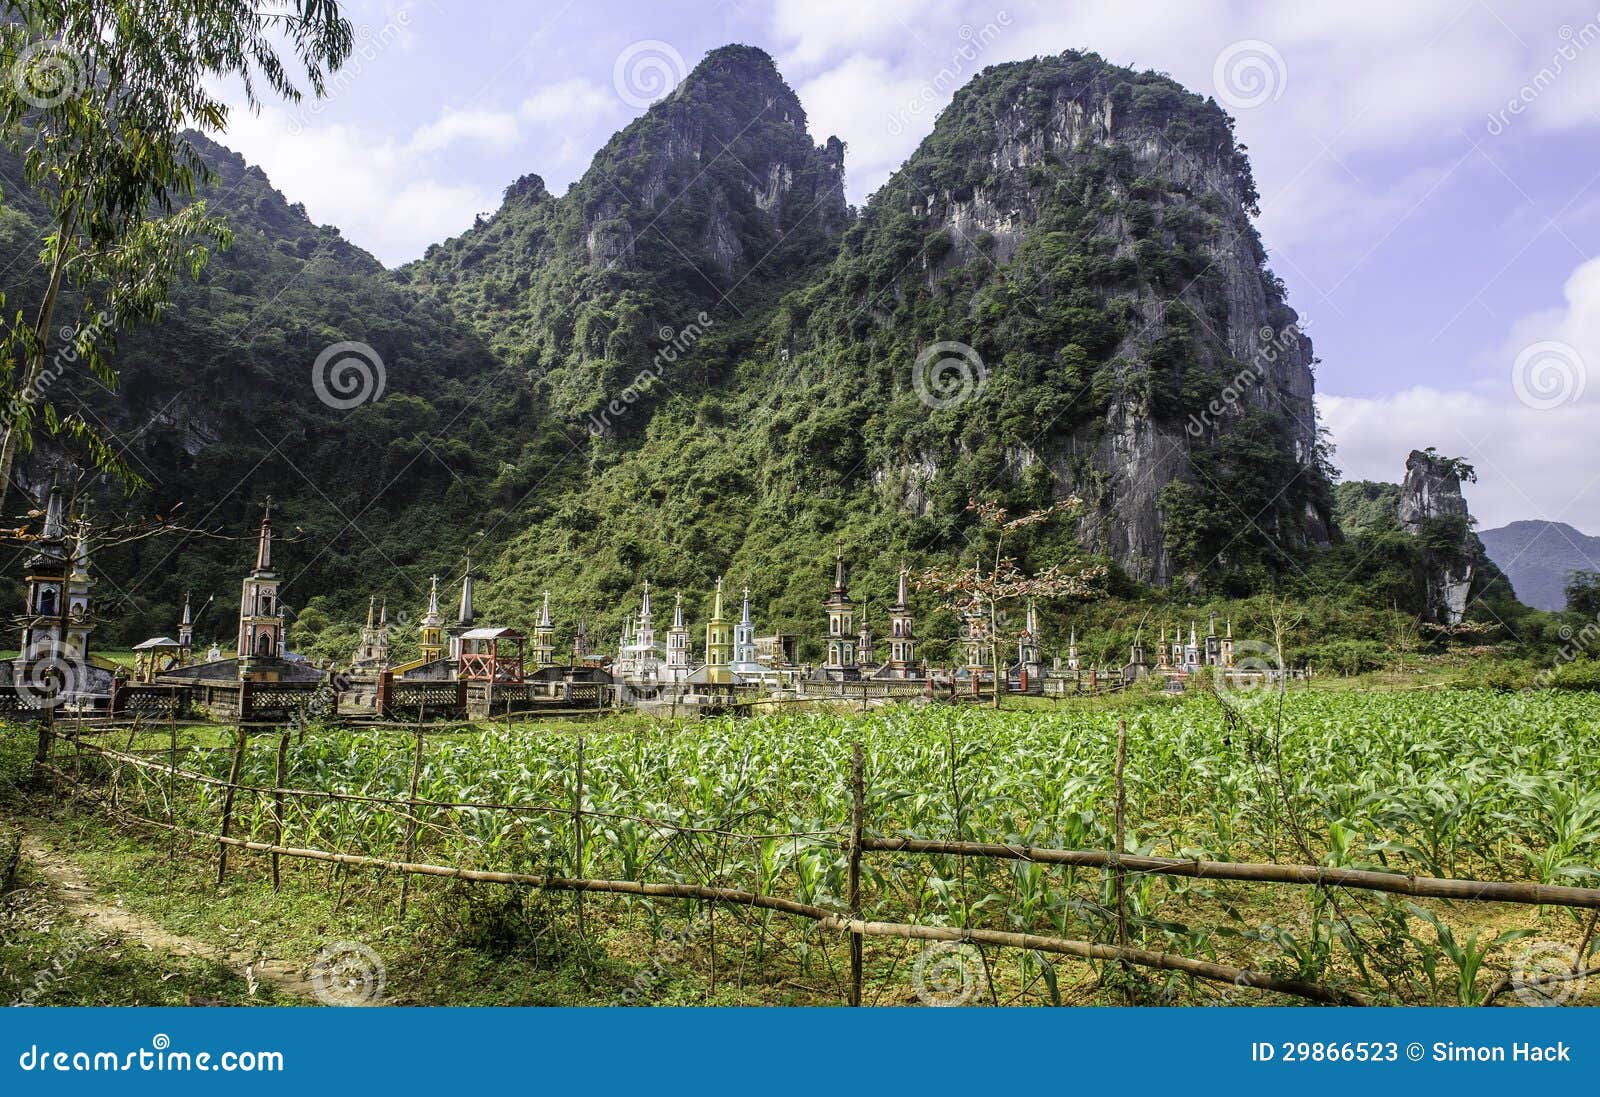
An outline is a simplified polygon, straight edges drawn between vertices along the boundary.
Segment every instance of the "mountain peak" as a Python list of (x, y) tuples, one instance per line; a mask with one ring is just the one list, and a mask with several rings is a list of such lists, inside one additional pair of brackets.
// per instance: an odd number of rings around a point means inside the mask
[(1564, 534), (1577, 539), (1585, 539), (1589, 536), (1566, 522), (1538, 519), (1515, 520), (1488, 532), (1495, 533), (1514, 533), (1523, 532), (1531, 534), (1537, 534), (1546, 532), (1554, 534)]
[(718, 74), (750, 76), (782, 83), (783, 79), (771, 55), (761, 48), (739, 43), (731, 43), (709, 51), (690, 74), (690, 79), (705, 78)]

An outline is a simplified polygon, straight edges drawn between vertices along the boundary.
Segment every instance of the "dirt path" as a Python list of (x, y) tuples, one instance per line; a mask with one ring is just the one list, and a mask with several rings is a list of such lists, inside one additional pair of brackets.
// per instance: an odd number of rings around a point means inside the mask
[(232, 950), (171, 932), (145, 916), (105, 900), (88, 884), (77, 865), (26, 830), (20, 839), (24, 863), (50, 884), (57, 902), (75, 920), (98, 932), (136, 943), (154, 951), (217, 962), (238, 972), (248, 981), (270, 984), (283, 991), (313, 1002), (313, 986), (304, 971), (286, 961), (264, 958), (242, 950)]

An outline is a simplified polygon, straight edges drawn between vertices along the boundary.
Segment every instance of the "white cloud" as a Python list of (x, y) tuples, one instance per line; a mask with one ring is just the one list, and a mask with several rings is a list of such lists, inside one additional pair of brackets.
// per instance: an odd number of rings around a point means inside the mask
[[(1405, 215), (1412, 203), (1374, 190), (1364, 158), (1399, 149), (1447, 167), (1470, 148), (1468, 140), (1487, 140), (1487, 117), (1537, 71), (1560, 41), (1556, 30), (1571, 17), (1556, 0), (1534, 0), (1504, 15), (1518, 24), (1513, 32), (1489, 6), (1452, 0), (1349, 0), (1333, 7), (1216, 0), (1079, 0), (1076, 4), (967, 1), (918, 5), (782, 0), (773, 11), (774, 30), (787, 47), (783, 61), (820, 133), (835, 132), (861, 154), (847, 163), (852, 198), (875, 189), (932, 126), (934, 109), (912, 122), (907, 140), (883, 133), (882, 116), (934, 75), (960, 41), (960, 27), (982, 27), (1003, 11), (1009, 26), (961, 78), (961, 84), (985, 65), (1073, 48), (1092, 49), (1115, 63), (1164, 71), (1201, 95), (1216, 95), (1214, 63), (1230, 45), (1249, 38), (1269, 42), (1283, 60), (1275, 95), (1256, 108), (1230, 109), (1250, 153), (1264, 203), (1263, 233), (1278, 248), (1309, 242), (1375, 243)], [(1586, 110), (1590, 124), (1600, 123), (1600, 112), (1579, 82), (1592, 77), (1600, 91), (1600, 48), (1598, 42), (1546, 97), (1549, 112)]]
[(582, 127), (618, 112), (619, 101), (615, 93), (590, 80), (573, 78), (538, 89), (523, 100), (518, 109), (520, 118), (534, 125), (546, 125), (565, 130), (574, 127)]
[(911, 154), (929, 129), (936, 107), (920, 107), (922, 82), (913, 77), (895, 73), (882, 59), (862, 56), (850, 58), (800, 86), (797, 92), (808, 115), (809, 126), (814, 139), (836, 134), (847, 142), (846, 177), (854, 197), (876, 187)]
[(476, 142), (498, 147), (509, 147), (521, 137), (517, 117), (509, 112), (479, 109), (468, 109), (446, 113), (434, 122), (422, 126), (415, 131), (408, 145), (410, 151), (420, 153), (439, 151), (461, 141)]
[[(1589, 390), (1591, 396), (1598, 395), (1592, 390), (1600, 387), (1600, 259), (1591, 259), (1578, 267), (1569, 277), (1563, 288), (1564, 305), (1532, 314), (1515, 322), (1501, 355), (1512, 364), (1530, 345), (1552, 341), (1570, 346), (1575, 353), (1577, 371), (1573, 385)], [(1532, 383), (1532, 379), (1524, 377), (1524, 383)]]
[(303, 201), (313, 222), (335, 225), (349, 239), (374, 252), (381, 261), (392, 264), (415, 258), (429, 245), (465, 230), (477, 213), (498, 206), (498, 192), (477, 185), (436, 179), (425, 171), (416, 138), (401, 143), (363, 128), (336, 123), (304, 124), (280, 107), (267, 106), (258, 114), (235, 109), (222, 141), (265, 170), (272, 183), (292, 201)]
[(778, 34), (792, 45), (781, 62), (802, 66), (812, 65), (843, 53), (915, 42), (931, 23), (942, 22), (959, 5), (951, 0), (777, 0), (773, 8), (773, 23)]

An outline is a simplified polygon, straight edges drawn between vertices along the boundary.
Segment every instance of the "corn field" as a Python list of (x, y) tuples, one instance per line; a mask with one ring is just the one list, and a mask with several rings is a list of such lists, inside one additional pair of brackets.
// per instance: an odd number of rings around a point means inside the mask
[[(857, 715), (808, 714), (558, 734), (523, 724), (424, 736), (404, 731), (313, 728), (287, 742), (281, 786), (277, 735), (253, 739), (239, 762), (238, 785), (340, 793), (346, 798), (241, 792), (232, 811), (233, 834), (241, 839), (474, 869), (734, 888), (845, 911), (855, 744), (865, 759), (864, 834), (877, 837), (976, 841), (1069, 850), (1114, 848), (1118, 721), (1126, 720), (1124, 854), (1373, 869), (1422, 876), (1597, 886), (1600, 867), (1600, 696), (1459, 691), (1420, 693), (1297, 692), (1237, 708), (1204, 697), (1115, 712), (1004, 712), (924, 706)], [(1435, 901), (1343, 890), (1126, 873), (1119, 908), (1111, 872), (1026, 861), (877, 852), (861, 863), (862, 919), (1113, 941), (1360, 991), (1370, 1001), (1476, 1005), (1501, 995), (1530, 948), (1559, 948), (1585, 968), (1599, 956), (1591, 911)], [(1129, 1002), (1265, 1001), (1260, 995), (1107, 964), (1064, 965), (1036, 952), (1009, 950), (981, 956), (990, 1001), (1084, 1001), (1084, 992)], [(215, 785), (142, 771), (117, 776), (123, 809), (203, 831), (216, 829), (234, 752), (195, 748), (177, 753), (178, 768), (208, 774)], [(838, 947), (837, 937), (763, 910), (743, 925), (743, 948), (763, 962), (780, 946), (802, 970)], [(1548, 998), (1591, 1001), (1599, 979), (1559, 985)], [(907, 982), (907, 961), (874, 966), (880, 985)], [(604, 909), (650, 910), (652, 900), (626, 899)]]

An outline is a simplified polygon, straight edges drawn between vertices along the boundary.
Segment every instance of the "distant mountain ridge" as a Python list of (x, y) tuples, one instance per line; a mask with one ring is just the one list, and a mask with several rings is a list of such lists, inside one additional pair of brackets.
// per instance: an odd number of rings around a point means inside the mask
[(1600, 537), (1587, 535), (1565, 523), (1524, 519), (1493, 530), (1480, 531), (1479, 535), (1490, 557), (1508, 576), (1519, 600), (1535, 608), (1558, 611), (1565, 607), (1565, 585), (1571, 573), (1578, 570), (1600, 570)]

